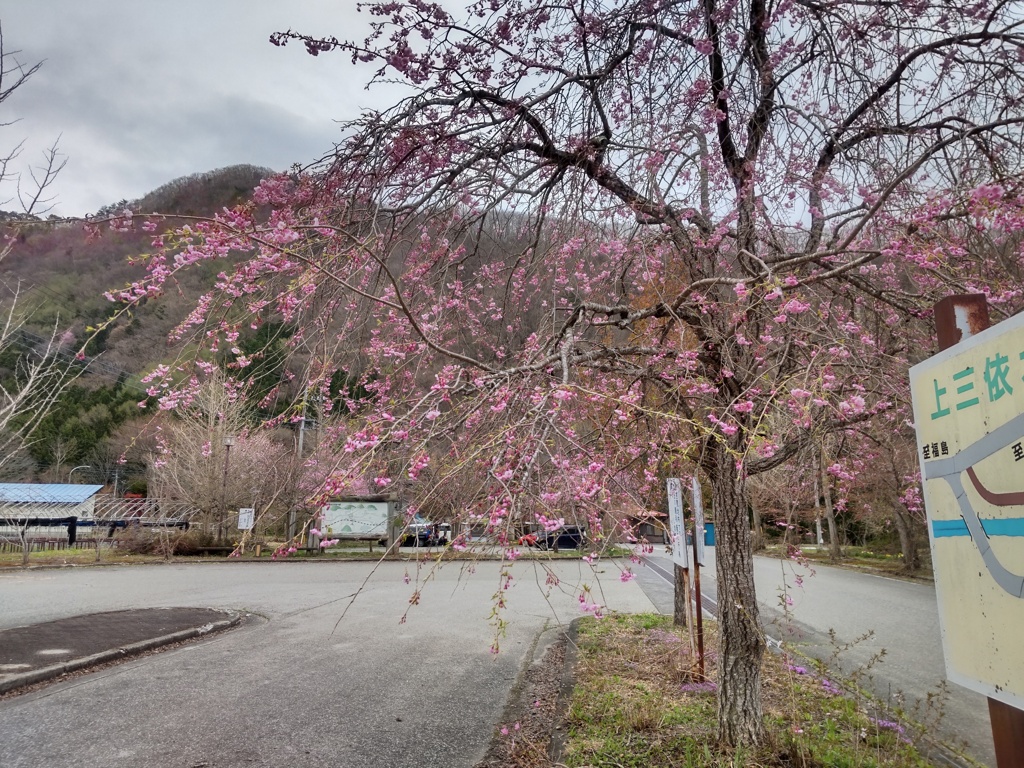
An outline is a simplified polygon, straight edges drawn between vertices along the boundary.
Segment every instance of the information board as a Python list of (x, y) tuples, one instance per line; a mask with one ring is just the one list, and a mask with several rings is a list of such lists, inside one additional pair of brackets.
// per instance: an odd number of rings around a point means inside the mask
[(917, 438), (947, 673), (949, 680), (1024, 710), (1024, 515), (1024, 315), (1018, 315), (946, 350), (912, 368), (910, 374)]
[(238, 512), (238, 530), (251, 530), (254, 524), (255, 512), (255, 508), (240, 508)]
[(389, 515), (389, 506), (387, 502), (345, 501), (332, 501), (322, 507), (322, 528), (333, 537), (387, 536)]

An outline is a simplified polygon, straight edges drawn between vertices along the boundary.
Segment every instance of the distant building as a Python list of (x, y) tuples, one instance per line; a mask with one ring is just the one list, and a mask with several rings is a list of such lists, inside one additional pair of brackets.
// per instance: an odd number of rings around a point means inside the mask
[(638, 540), (645, 540), (650, 543), (668, 543), (668, 516), (667, 512), (644, 510), (638, 506), (626, 511), (623, 516), (634, 537)]
[(54, 518), (72, 517), (91, 518), (95, 510), (95, 496), (104, 487), (100, 485), (64, 484), (0, 483), (0, 516), (6, 519), (27, 517)]
[(77, 524), (81, 521), (92, 522), (94, 518), (96, 494), (102, 489), (103, 485), (63, 484), (0, 483), (0, 538), (18, 538), (22, 529), (31, 537), (42, 535), (53, 535), (49, 528), (66, 526), (70, 544), (75, 542)]

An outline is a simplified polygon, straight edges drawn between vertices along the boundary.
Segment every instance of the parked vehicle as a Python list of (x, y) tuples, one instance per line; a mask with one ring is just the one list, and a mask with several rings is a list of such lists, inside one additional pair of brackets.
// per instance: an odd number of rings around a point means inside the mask
[(568, 525), (570, 526), (564, 526), (553, 532), (548, 532), (540, 542), (540, 548), (557, 551), (561, 549), (580, 549), (584, 546), (586, 539), (586, 533), (584, 527)]
[(428, 546), (443, 545), (451, 539), (451, 526), (447, 523), (433, 523), (421, 515), (417, 514), (407, 524), (402, 535), (402, 546)]
[(561, 549), (579, 549), (583, 547), (586, 540), (586, 533), (584, 528), (580, 526), (563, 526), (555, 531), (549, 532), (541, 530), (525, 534), (518, 539), (519, 545), (539, 547), (540, 549), (557, 551)]

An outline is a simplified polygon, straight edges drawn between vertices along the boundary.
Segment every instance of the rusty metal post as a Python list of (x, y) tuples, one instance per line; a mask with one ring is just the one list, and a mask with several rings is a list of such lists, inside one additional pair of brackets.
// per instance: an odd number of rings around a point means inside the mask
[(702, 679), (707, 680), (705, 672), (704, 640), (702, 622), (702, 600), (700, 582), (700, 570), (701, 566), (697, 559), (698, 547), (697, 536), (703, 533), (698, 531), (695, 523), (693, 538), (694, 585), (695, 595), (695, 618), (697, 642), (698, 670)]
[[(991, 326), (985, 294), (951, 295), (933, 306), (939, 352), (947, 349), (987, 329)], [(993, 740), (998, 768), (1024, 768), (1024, 711), (989, 696), (988, 702)]]
[(992, 731), (996, 757), (997, 768), (1024, 768), (1024, 712), (1008, 704), (990, 697), (988, 703)]
[(950, 295), (934, 305), (934, 313), (937, 337), (940, 352), (990, 327), (990, 322), (986, 296), (982, 294)]

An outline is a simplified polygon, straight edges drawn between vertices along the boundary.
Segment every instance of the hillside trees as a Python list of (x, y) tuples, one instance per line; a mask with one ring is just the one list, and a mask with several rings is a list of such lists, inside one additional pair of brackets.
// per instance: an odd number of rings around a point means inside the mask
[[(108, 437), (121, 425), (138, 416), (138, 404), (141, 394), (137, 389), (118, 384), (85, 386), (75, 384), (65, 388), (41, 421), (37, 433), (37, 440), (30, 450), (40, 463), (55, 466), (68, 462), (80, 463), (88, 462), (92, 449)], [(62, 460), (58, 460), (58, 445), (64, 445)]]
[[(573, 515), (600, 532), (605, 506), (620, 495), (650, 498), (666, 472), (696, 466), (709, 486), (717, 528), (721, 645), (718, 661), (720, 739), (738, 745), (761, 742), (760, 662), (764, 649), (753, 582), (746, 479), (804, 453), (824, 434), (848, 429), (893, 406), (903, 361), (927, 350), (918, 320), (944, 292), (984, 290), (998, 314), (1014, 312), (1022, 293), (1007, 276), (1019, 268), (1020, 194), (1022, 5), (1017, 2), (968, 4), (684, 0), (584, 0), (571, 6), (514, 0), (474, 3), (461, 18), (426, 0), (370, 4), (374, 32), (362, 43), (281, 33), (272, 42), (300, 41), (314, 54), (338, 50), (377, 68), (373, 82), (402, 79), (411, 94), (393, 107), (352, 121), (333, 154), (308, 172), (263, 182), (255, 202), (273, 209), (264, 219), (250, 206), (167, 234), (145, 277), (116, 296), (129, 303), (148, 299), (188, 267), (241, 251), (251, 258), (224, 274), (177, 335), (216, 345), (232, 344), (242, 329), (274, 317), (297, 329), (287, 343), (308, 357), (303, 386), (322, 391), (339, 370), (359, 376), (367, 397), (343, 402), (349, 420), (334, 436), (343, 463), (324, 488), (335, 493), (362, 475), (381, 488), (430, 473), (437, 483), (472, 474), (470, 514), (503, 542), (521, 519), (549, 526)], [(1002, 262), (964, 270), (990, 253), (975, 243), (980, 226), (1001, 246)], [(169, 409), (185, 395), (170, 374), (158, 392)]]
[(60, 340), (55, 333), (40, 343), (31, 343), (23, 333), (24, 318), (19, 315), (16, 293), (0, 320), (0, 472), (4, 477), (21, 478), (25, 474), (27, 458), (26, 443), (30, 442), (63, 390), (77, 375), (78, 371), (60, 356)]

